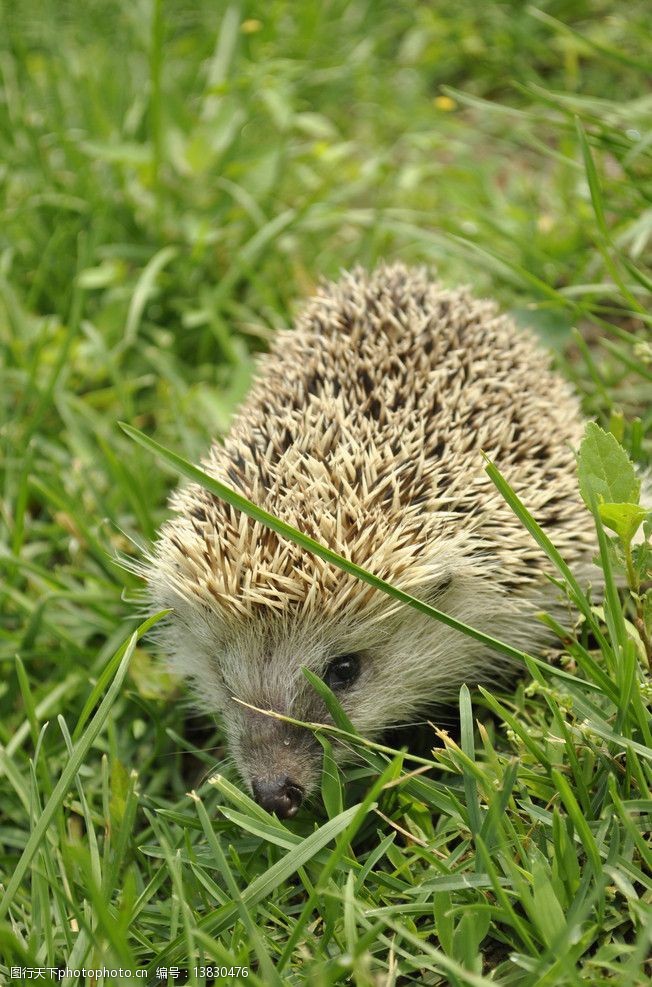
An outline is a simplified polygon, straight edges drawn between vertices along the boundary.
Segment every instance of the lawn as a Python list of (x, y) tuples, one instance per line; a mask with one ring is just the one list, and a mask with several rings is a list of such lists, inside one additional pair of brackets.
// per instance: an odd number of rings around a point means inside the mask
[[(95, 978), (70, 974), (68, 984), (142, 982), (355, 985), (647, 985), (652, 977), (652, 744), (649, 673), (652, 600), (649, 548), (630, 546), (639, 490), (629, 462), (650, 466), (652, 414), (652, 104), (649, 9), (644, 0), (545, 0), (536, 8), (515, 0), (497, 4), (347, 0), (246, 2), (5, 0), (0, 7), (0, 980), (13, 986), (51, 968), (124, 970)], [(583, 493), (596, 516), (606, 593), (587, 593), (544, 539), (569, 610), (556, 652), (524, 660), (524, 676), (511, 692), (462, 691), (458, 710), (435, 711), (425, 756), (360, 745), (360, 759), (339, 776), (326, 738), (323, 799), (283, 824), (244, 795), (217, 724), (193, 710), (183, 686), (168, 675), (143, 620), (141, 582), (130, 566), (154, 537), (179, 471), (119, 428), (121, 420), (194, 463), (246, 395), (257, 355), (323, 276), (382, 258), (429, 265), (445, 284), (467, 283), (537, 332), (577, 391), (591, 426), (583, 451)], [(523, 503), (512, 505), (533, 538), (542, 538)]]

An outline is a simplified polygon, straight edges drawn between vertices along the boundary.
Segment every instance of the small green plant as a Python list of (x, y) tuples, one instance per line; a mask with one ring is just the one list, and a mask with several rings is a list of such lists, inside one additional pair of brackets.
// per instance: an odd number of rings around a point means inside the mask
[[(640, 504), (641, 481), (624, 449), (610, 433), (606, 433), (594, 423), (588, 423), (586, 436), (580, 451), (578, 472), (581, 492), (586, 505), (596, 516), (597, 523), (615, 532), (617, 537), (611, 541), (609, 555), (616, 568), (625, 574), (636, 612), (634, 624), (639, 638), (640, 651), (649, 668), (652, 657), (652, 643), (650, 638), (652, 610), (652, 588), (644, 586), (649, 582), (652, 569), (652, 555), (650, 544), (652, 510)], [(608, 581), (610, 569), (606, 557), (603, 561), (603, 570)], [(638, 545), (633, 544), (635, 537), (642, 527), (643, 537)]]

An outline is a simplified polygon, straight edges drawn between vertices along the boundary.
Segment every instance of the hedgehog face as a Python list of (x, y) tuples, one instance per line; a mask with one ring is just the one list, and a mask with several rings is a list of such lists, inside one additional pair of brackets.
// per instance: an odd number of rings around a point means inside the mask
[[(284, 818), (294, 815), (301, 803), (317, 786), (320, 774), (322, 749), (310, 731), (249, 708), (244, 703), (307, 722), (332, 723), (325, 705), (302, 674), (302, 666), (311, 667), (336, 694), (346, 712), (353, 718), (363, 698), (365, 683), (373, 673), (369, 657), (349, 651), (332, 656), (329, 650), (319, 649), (307, 642), (303, 647), (297, 641), (290, 654), (286, 647), (260, 654), (256, 663), (259, 673), (253, 683), (249, 672), (253, 664), (248, 656), (244, 659), (249, 670), (246, 676), (239, 674), (236, 663), (226, 660), (222, 662), (225, 693), (232, 693), (222, 708), (223, 719), (232, 753), (247, 785), (260, 805)], [(342, 747), (338, 752), (341, 760), (347, 754)]]
[[(348, 608), (335, 611), (318, 606), (309, 611), (302, 603), (279, 612), (268, 606), (253, 606), (235, 619), (207, 605), (196, 594), (184, 598), (167, 582), (157, 588), (158, 604), (175, 610), (166, 627), (164, 645), (176, 670), (193, 681), (201, 706), (222, 718), (230, 751), (247, 787), (260, 804), (284, 819), (294, 815), (304, 799), (318, 787), (323, 749), (310, 731), (258, 711), (269, 711), (309, 723), (332, 723), (325, 705), (301, 671), (304, 666), (326, 682), (359, 733), (373, 739), (392, 726), (413, 723), (431, 708), (454, 700), (463, 681), (473, 685), (488, 678), (495, 681), (503, 659), (488, 656), (486, 649), (442, 624), (340, 573), (337, 599), (348, 599), (347, 586), (353, 588)], [(525, 622), (516, 602), (510, 607), (498, 570), (490, 576), (491, 562), (477, 556), (468, 540), (453, 539), (446, 543), (420, 568), (427, 581), (415, 586), (405, 576), (401, 587), (477, 628), (517, 643), (526, 632), (530, 644), (533, 636), (529, 608)], [(349, 747), (339, 743), (333, 746), (336, 759), (343, 762), (352, 755)]]
[(204, 687), (210, 675), (215, 686), (202, 699), (220, 712), (232, 754), (246, 785), (260, 804), (284, 818), (294, 815), (302, 801), (318, 787), (322, 749), (310, 730), (293, 725), (258, 710), (282, 714), (306, 722), (331, 723), (327, 709), (302, 672), (302, 667), (308, 667), (323, 679), (336, 694), (348, 714), (353, 717), (372, 672), (369, 656), (351, 651), (349, 631), (340, 634), (341, 646), (321, 638), (299, 621), (291, 628), (286, 621), (270, 635), (275, 619), (263, 615), (261, 620), (242, 625), (231, 637), (216, 643), (210, 660), (206, 654), (195, 679)]
[[(245, 619), (227, 624), (192, 601), (169, 600), (176, 612), (168, 627), (167, 650), (173, 654), (177, 668), (193, 679), (202, 706), (221, 715), (230, 750), (247, 787), (261, 805), (283, 818), (294, 816), (302, 801), (318, 787), (322, 749), (311, 731), (258, 711), (269, 711), (305, 722), (332, 723), (325, 705), (301, 671), (306, 666), (332, 689), (357, 731), (371, 739), (391, 726), (413, 722), (431, 706), (451, 700), (462, 681), (478, 682), (487, 666), (486, 651), (456, 632), (376, 592), (339, 619), (322, 611), (309, 616), (299, 609), (279, 615), (262, 608)], [(502, 589), (488, 590), (486, 578), (467, 574), (462, 566), (454, 578), (448, 570), (418, 594), (477, 626), (495, 630), (499, 613), (506, 613)], [(337, 743), (333, 751), (341, 762), (352, 756), (348, 745)], [(514, 638), (514, 627), (503, 629)], [(492, 678), (498, 673), (494, 662)]]

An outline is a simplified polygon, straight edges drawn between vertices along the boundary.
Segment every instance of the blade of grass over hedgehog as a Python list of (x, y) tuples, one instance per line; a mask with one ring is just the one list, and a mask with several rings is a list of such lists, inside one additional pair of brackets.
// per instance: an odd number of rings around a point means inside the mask
[[(121, 429), (139, 444), (162, 459), (177, 472), (191, 480), (253, 519), (310, 552), (386, 594), (509, 657), (524, 663), (527, 658), (548, 668), (546, 663), (508, 644), (482, 632), (452, 617), (444, 612), (397, 588), (345, 558), (259, 507), (229, 487), (127, 423), (119, 422)], [(554, 670), (559, 677), (574, 679), (562, 670)]]
[[(351, 725), (350, 731), (337, 725), (303, 721), (271, 710), (266, 710), (233, 697), (234, 702), (253, 711), (292, 725), (312, 730), (316, 733), (324, 733), (362, 745), (370, 750), (390, 755), (396, 755), (397, 751), (393, 748), (371, 740), (358, 734)], [(318, 688), (317, 683), (324, 684), (315, 676), (311, 674), (306, 676), (327, 704), (330, 691), (326, 692), (327, 686), (323, 689)], [(416, 755), (405, 753), (405, 759), (424, 766), (434, 766), (434, 762)], [(303, 668), (304, 675), (309, 671)]]
[(341, 729), (351, 734), (356, 735), (355, 729), (351, 721), (342, 708), (335, 695), (325, 682), (306, 667), (302, 667), (302, 672), (305, 677), (322, 698), (329, 712), (333, 719), (334, 724)]

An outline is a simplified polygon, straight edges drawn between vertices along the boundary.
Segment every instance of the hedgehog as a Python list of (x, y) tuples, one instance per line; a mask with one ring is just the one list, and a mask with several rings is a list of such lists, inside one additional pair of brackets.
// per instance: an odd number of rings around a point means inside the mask
[[(290, 329), (279, 332), (260, 362), (253, 386), (222, 443), (215, 442), (202, 463), (203, 469), (269, 512), (395, 586), (486, 633), (527, 651), (545, 646), (549, 630), (534, 617), (543, 607), (552, 613), (562, 605), (544, 555), (486, 476), (484, 456), (491, 458), (569, 563), (583, 570), (593, 553), (592, 523), (577, 491), (575, 453), (583, 428), (578, 402), (533, 335), (517, 326), (491, 301), (476, 299), (467, 288), (446, 289), (424, 271), (396, 264), (345, 273), (337, 283), (324, 283)], [(392, 727), (414, 724), (432, 709), (455, 700), (461, 685), (494, 684), (514, 672), (508, 659), (307, 552), (192, 483), (171, 495), (172, 517), (163, 524), (146, 566), (151, 605), (172, 610), (163, 627), (163, 646), (174, 670), (191, 682), (201, 707), (221, 716), (229, 749), (248, 790), (264, 808), (288, 819), (318, 786), (322, 751), (312, 731), (264, 713), (269, 711), (304, 722), (329, 722), (328, 710), (301, 670), (305, 667), (324, 679), (361, 735), (374, 739)]]

